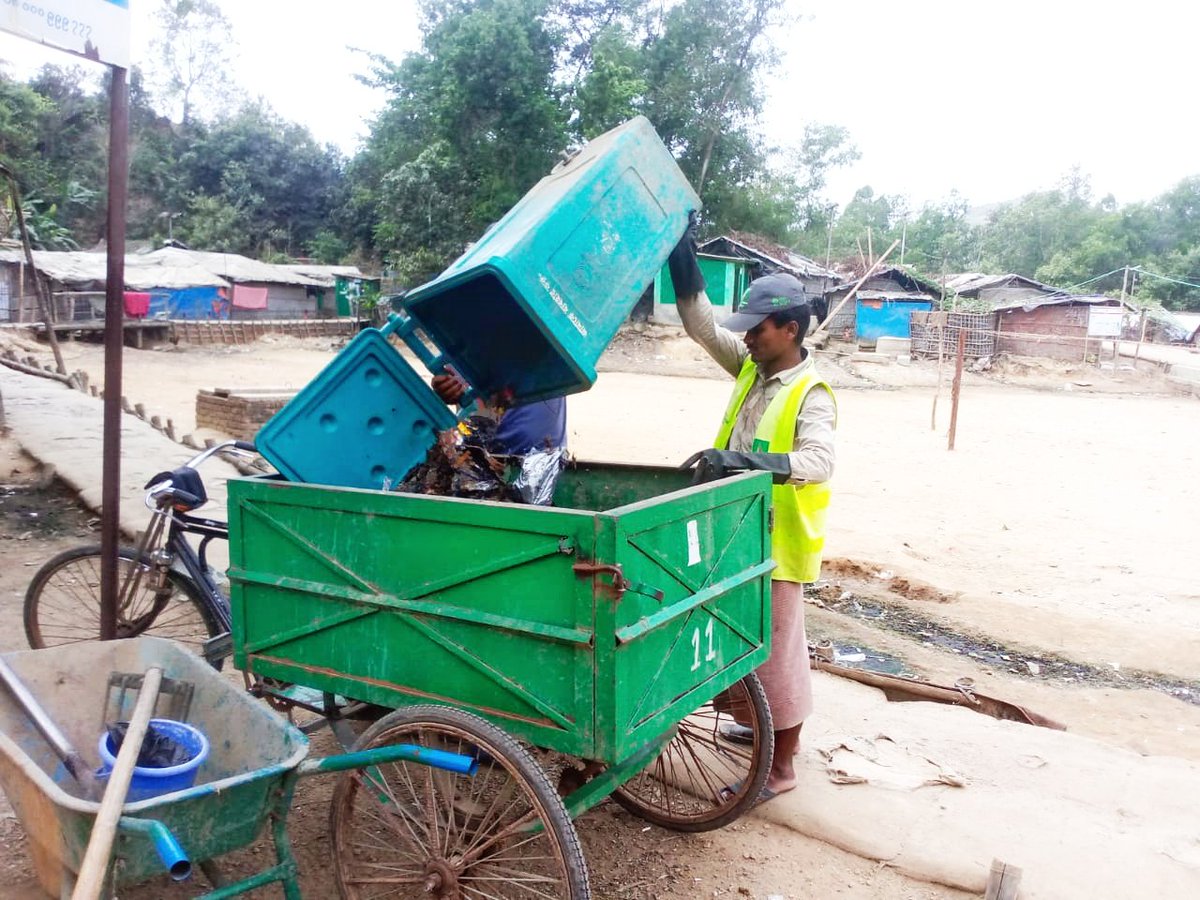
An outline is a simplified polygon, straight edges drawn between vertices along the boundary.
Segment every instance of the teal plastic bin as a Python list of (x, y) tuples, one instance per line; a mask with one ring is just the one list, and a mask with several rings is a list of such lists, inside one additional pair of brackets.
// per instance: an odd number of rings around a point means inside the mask
[(596, 363), (683, 233), (690, 210), (699, 209), (699, 199), (647, 119), (640, 116), (591, 141), (531, 189), (497, 224), (437, 278), (405, 296), (404, 311), (442, 353), (433, 368), (448, 362), (484, 397), (503, 394), (521, 402), (586, 390), (596, 381)]
[(254, 440), (260, 452), (290, 481), (376, 489), (399, 481), (426, 456), (438, 432), (454, 426), (456, 417), (386, 339), (391, 332), (402, 338), (433, 373), (452, 365), (480, 397), (504, 396), (513, 404), (586, 390), (596, 381), (595, 363), (676, 244), (699, 200), (648, 121), (640, 116), (590, 142), (541, 181), (441, 276), (405, 296), (403, 310), (382, 330), (365, 330), (321, 373), (261, 429)]

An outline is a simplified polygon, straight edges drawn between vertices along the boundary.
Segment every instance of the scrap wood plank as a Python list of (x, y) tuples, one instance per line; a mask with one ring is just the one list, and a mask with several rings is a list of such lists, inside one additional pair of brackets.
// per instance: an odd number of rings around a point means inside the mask
[(1022, 875), (1022, 869), (998, 860), (993, 860), (985, 891), (985, 900), (1017, 900), (1019, 885)]

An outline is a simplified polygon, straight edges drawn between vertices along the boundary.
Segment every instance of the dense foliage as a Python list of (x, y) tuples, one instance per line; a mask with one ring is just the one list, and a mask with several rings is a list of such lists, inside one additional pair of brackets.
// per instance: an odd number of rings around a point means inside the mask
[[(758, 233), (822, 261), (856, 261), (901, 239), (904, 262), (931, 276), (964, 271), (1017, 272), (1063, 287), (1119, 291), (1125, 266), (1136, 266), (1137, 296), (1178, 308), (1200, 307), (1200, 177), (1190, 178), (1151, 202), (1118, 206), (1111, 197), (1093, 199), (1087, 177), (1073, 171), (1053, 190), (1034, 193), (980, 215), (960, 196), (913, 211), (902, 193), (879, 193), (865, 185), (840, 211), (825, 195), (827, 173), (858, 158), (849, 133), (836, 126), (809, 122), (798, 146), (774, 147), (762, 138), (763, 79), (777, 58), (772, 37), (789, 18), (789, 0), (681, 0), (663, 5), (642, 0), (422, 0), (422, 48), (399, 61), (376, 57), (366, 78), (387, 95), (363, 148), (349, 161), (259, 102), (248, 102), (225, 75), (236, 38), (213, 0), (160, 0), (152, 67), (132, 73), (129, 238), (158, 242), (171, 237), (199, 249), (234, 251), (265, 258), (312, 257), (327, 262), (357, 261), (386, 267), (405, 285), (436, 274), (550, 169), (561, 153), (639, 113), (648, 116), (703, 198), (703, 227), (710, 235), (730, 229)], [(0, 160), (18, 176), (35, 242), (46, 247), (92, 246), (104, 237), (107, 102), (104, 82), (75, 67), (48, 66), (23, 84), (0, 73)]]

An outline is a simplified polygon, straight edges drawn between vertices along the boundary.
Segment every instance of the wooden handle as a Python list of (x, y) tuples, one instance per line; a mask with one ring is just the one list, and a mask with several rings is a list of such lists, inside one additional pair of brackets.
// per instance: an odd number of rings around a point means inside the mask
[(115, 834), (138, 756), (157, 701), (163, 673), (161, 668), (153, 667), (145, 672), (137, 703), (98, 810), (71, 900), (97, 900), (104, 884)]

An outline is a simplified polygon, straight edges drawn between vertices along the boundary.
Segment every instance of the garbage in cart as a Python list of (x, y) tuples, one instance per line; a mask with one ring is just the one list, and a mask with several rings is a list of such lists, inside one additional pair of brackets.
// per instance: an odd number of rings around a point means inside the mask
[(394, 489), (399, 492), (548, 506), (551, 502), (559, 474), (567, 459), (566, 449), (560, 447), (537, 450), (518, 456), (500, 454), (494, 441), (495, 419), (480, 415), (469, 419), (466, 435), (456, 428), (442, 432), (424, 460), (412, 469)]

